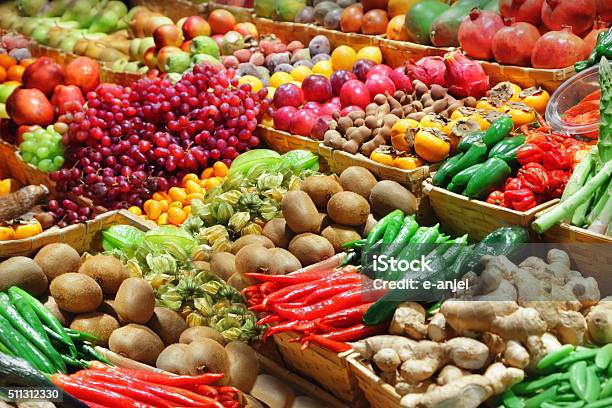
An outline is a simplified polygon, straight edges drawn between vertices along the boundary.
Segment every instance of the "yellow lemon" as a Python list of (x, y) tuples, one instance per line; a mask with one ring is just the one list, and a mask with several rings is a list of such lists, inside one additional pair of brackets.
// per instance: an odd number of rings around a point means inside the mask
[(323, 60), (325, 61), (320, 61), (315, 64), (312, 69), (313, 73), (323, 75), (329, 78), (333, 72), (332, 61), (330, 60)]
[(357, 58), (357, 54), (355, 50), (351, 47), (347, 45), (342, 45), (333, 50), (331, 57), (332, 65), (334, 70), (351, 70), (353, 65)]
[(263, 85), (261, 81), (261, 80), (254, 76), (250, 75), (243, 75), (239, 80), (239, 84), (242, 84), (247, 83), (251, 85), (252, 92), (256, 92), (262, 89)]
[(295, 81), (302, 82), (305, 78), (309, 76), (313, 73), (311, 69), (306, 66), (302, 65), (301, 65), (291, 70), (291, 75)]
[(372, 61), (378, 64), (382, 64), (382, 54), (380, 48), (375, 46), (367, 46), (357, 51), (356, 59), (367, 59)]
[(285, 72), (280, 71), (275, 73), (271, 76), (269, 81), (270, 87), (272, 87), (276, 88), (283, 84), (292, 82), (294, 80), (293, 79), (292, 75), (286, 72)]

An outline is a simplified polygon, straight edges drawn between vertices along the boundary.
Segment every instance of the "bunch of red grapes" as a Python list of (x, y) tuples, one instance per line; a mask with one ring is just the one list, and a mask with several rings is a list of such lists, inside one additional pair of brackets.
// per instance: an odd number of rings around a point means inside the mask
[(141, 206), (154, 192), (167, 190), (171, 186), (178, 185), (185, 174), (202, 170), (220, 159), (228, 165), (242, 152), (259, 145), (259, 140), (253, 133), (259, 121), (270, 105), (266, 88), (254, 93), (249, 84), (238, 84), (234, 71), (207, 64), (197, 65), (174, 84), (166, 77), (144, 78), (127, 87), (111, 84), (101, 84), (95, 91), (87, 93), (87, 105), (83, 110), (64, 115), (59, 119), (69, 125), (69, 132), (63, 137), (66, 145), (64, 168), (51, 174), (59, 191), (90, 198), (95, 204), (114, 209), (125, 208), (132, 205)]

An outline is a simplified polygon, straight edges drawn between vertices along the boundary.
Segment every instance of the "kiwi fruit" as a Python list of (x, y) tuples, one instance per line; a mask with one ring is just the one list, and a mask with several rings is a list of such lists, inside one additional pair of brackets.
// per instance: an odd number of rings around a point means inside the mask
[(204, 326), (195, 326), (189, 328), (185, 330), (181, 333), (178, 341), (181, 343), (187, 344), (204, 339), (211, 339), (224, 346), (225, 342), (221, 334), (216, 330), (210, 327)]
[(358, 194), (367, 199), (369, 198), (372, 188), (376, 185), (377, 181), (370, 171), (362, 167), (356, 166), (351, 166), (342, 171), (340, 178), (340, 184), (345, 191), (350, 191)]
[(170, 345), (163, 349), (156, 359), (155, 366), (159, 369), (179, 375), (189, 375), (187, 368), (188, 366), (187, 354), (186, 353), (187, 345), (185, 344), (176, 343)]
[(303, 267), (322, 261), (333, 256), (335, 253), (333, 246), (327, 239), (318, 235), (310, 233), (303, 233), (305, 234), (300, 234), (293, 238), (289, 245), (289, 251), (299, 260)]
[(67, 327), (73, 318), (73, 314), (69, 312), (60, 309), (55, 300), (52, 296), (48, 296), (46, 300), (43, 304), (48, 311), (64, 326)]
[(231, 252), (236, 255), (239, 251), (239, 250), (248, 245), (257, 244), (266, 248), (272, 248), (276, 245), (268, 238), (262, 235), (254, 234), (250, 234), (241, 237), (236, 240), (232, 245)]
[(308, 194), (303, 191), (289, 191), (282, 200), (281, 204), (282, 212), (287, 224), (292, 231), (296, 233), (317, 232), (320, 226), (320, 219), (317, 208)]
[(229, 358), (223, 346), (211, 339), (206, 338), (190, 343), (186, 350), (189, 375), (198, 375), (208, 373), (224, 373), (225, 377), (215, 383), (219, 385), (226, 385), (231, 381), (228, 374), (229, 368)]
[(367, 200), (359, 194), (348, 191), (344, 191), (333, 196), (328, 203), (327, 209), (327, 213), (335, 223), (348, 226), (358, 226), (365, 223), (370, 213), (370, 206)]
[(219, 277), (225, 281), (227, 281), (231, 275), (235, 272), (236, 268), (235, 263), (235, 255), (229, 252), (214, 252), (211, 258), (210, 265), (210, 270)]
[(301, 190), (307, 193), (317, 208), (322, 211), (326, 210), (328, 202), (333, 195), (344, 190), (338, 180), (336, 175), (325, 176), (327, 175), (315, 175), (305, 178), (301, 184)]
[(377, 183), (372, 190), (369, 199), (370, 204), (374, 210), (375, 214), (381, 217), (397, 209), (402, 210), (405, 215), (410, 215), (416, 213), (418, 204), (416, 197), (408, 190), (397, 182), (389, 180), (382, 180)]
[(299, 260), (290, 252), (282, 248), (275, 248), (268, 250), (268, 254), (270, 254), (271, 258), (270, 263), (271, 267), (268, 273), (271, 275), (280, 275), (289, 273), (297, 270), (301, 268), (302, 266)]
[(370, 214), (367, 219), (365, 224), (362, 225), (357, 228), (358, 233), (364, 238), (368, 236), (370, 232), (378, 222), (374, 216), (373, 214)]
[(187, 329), (187, 324), (181, 315), (170, 309), (163, 307), (155, 307), (153, 315), (146, 325), (158, 334), (166, 346), (178, 342), (180, 336), (183, 331)]
[(91, 256), (86, 259), (78, 270), (78, 272), (91, 277), (99, 284), (102, 290), (105, 295), (116, 294), (122, 282), (129, 277), (128, 271), (121, 261), (113, 256), (100, 254), (99, 255)]
[(29, 258), (21, 256), (17, 256), (8, 259), (0, 263), (0, 291), (5, 291), (12, 286), (17, 286), (35, 296), (41, 295), (47, 291), (48, 285), (48, 281), (47, 277), (41, 268), (36, 262)]
[(247, 287), (254, 285), (258, 283), (255, 279), (250, 278), (242, 274), (235, 272), (227, 281), (227, 283), (239, 291), (241, 291)]
[(110, 350), (121, 355), (148, 365), (154, 365), (159, 355), (164, 348), (164, 344), (158, 335), (146, 326), (131, 323), (112, 332), (108, 341)]
[(154, 313), (155, 303), (155, 295), (151, 286), (147, 281), (141, 278), (132, 277), (124, 280), (116, 294), (114, 307), (122, 320), (132, 323), (144, 324), (148, 322)]
[(34, 260), (40, 267), (49, 280), (53, 280), (56, 277), (64, 273), (74, 273), (78, 272), (81, 262), (78, 252), (72, 247), (64, 243), (53, 243), (43, 246), (38, 252), (34, 258)]
[(246, 393), (250, 391), (254, 384), (259, 372), (259, 362), (255, 350), (246, 343), (239, 341), (233, 341), (224, 346), (229, 359), (229, 369), (230, 385), (237, 388)]
[(282, 248), (286, 249), (290, 241), (295, 235), (293, 231), (289, 228), (284, 218), (274, 218), (266, 223), (263, 229), (262, 234), (273, 242), (276, 247)]
[(59, 276), (52, 281), (49, 288), (51, 294), (60, 308), (69, 312), (76, 313), (87, 313), (96, 310), (103, 300), (102, 290), (95, 280), (88, 276), (77, 273), (67, 273)]
[(322, 230), (331, 225), (335, 223), (327, 213), (319, 213), (320, 221), (320, 225), (318, 231), (317, 229), (317, 233), (320, 233)]
[(113, 317), (107, 314), (98, 312), (82, 314), (76, 316), (70, 325), (70, 329), (92, 334), (98, 338), (100, 343), (107, 344), (110, 336), (112, 332), (120, 327), (119, 322)]
[(355, 229), (348, 227), (336, 224), (334, 224), (325, 228), (322, 232), (321, 236), (327, 239), (331, 243), (334, 248), (335, 252), (340, 252), (343, 250), (342, 245), (347, 242), (361, 239), (361, 236)]
[(252, 273), (267, 273), (271, 268), (271, 258), (267, 248), (263, 247), (258, 244), (253, 244), (243, 247), (236, 255), (235, 260), (236, 272), (241, 274)]

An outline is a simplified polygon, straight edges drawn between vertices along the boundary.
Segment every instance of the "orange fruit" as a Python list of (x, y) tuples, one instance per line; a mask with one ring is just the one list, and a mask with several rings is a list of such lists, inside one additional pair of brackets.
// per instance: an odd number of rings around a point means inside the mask
[(5, 69), (5, 68), (0, 66), (0, 83), (1, 83), (5, 82), (7, 77), (7, 73)]
[(14, 238), (15, 232), (11, 227), (0, 227), (0, 241), (4, 241), (11, 240)]
[(188, 180), (185, 185), (185, 189), (188, 194), (195, 193), (202, 193), (202, 188), (198, 182), (192, 180)]
[(372, 61), (378, 64), (382, 64), (382, 54), (380, 48), (376, 46), (367, 46), (360, 49), (357, 53), (356, 58), (359, 59), (367, 59)]
[(390, 20), (387, 26), (386, 33), (387, 37), (391, 40), (408, 41), (408, 36), (406, 30), (404, 26), (405, 20), (405, 15), (401, 14), (394, 17)]
[(182, 180), (182, 184), (184, 185), (188, 182), (186, 181), (192, 180), (198, 182), (199, 180), (199, 178), (197, 174), (191, 173), (189, 173), (185, 175)]
[(0, 54), (0, 66), (1, 66), (7, 70), (12, 66), (16, 65), (17, 63), (16, 59), (12, 57), (7, 54)]
[(160, 202), (151, 200), (147, 200), (150, 201), (149, 205), (147, 206), (145, 201), (145, 211), (148, 217), (153, 220), (157, 220), (160, 216), (162, 212), (162, 207)]
[(22, 59), (19, 64), (25, 67), (27, 67), (36, 61), (32, 58), (25, 58), (27, 59)]
[(167, 225), (169, 220), (169, 217), (167, 213), (162, 213), (157, 220), (157, 224), (160, 225)]
[(22, 225), (15, 227), (14, 239), (21, 239), (35, 236), (36, 235), (42, 233), (43, 230), (41, 224), (36, 220), (28, 224)]
[(187, 205), (183, 207), (183, 210), (187, 216), (191, 215), (191, 206), (189, 205)]
[(178, 208), (183, 208), (183, 203), (181, 202), (176, 201), (174, 202), (173, 202), (169, 205), (168, 210), (171, 208), (175, 207)]
[(162, 213), (166, 211), (168, 208), (171, 202), (170, 200), (164, 199), (158, 201), (161, 207), (161, 211)]
[(142, 211), (139, 207), (135, 206), (131, 206), (132, 207), (128, 208), (128, 211), (134, 214), (139, 216), (142, 215)]
[(188, 206), (192, 199), (195, 199), (204, 200), (204, 194), (202, 193), (192, 193), (188, 195), (184, 201)]
[(346, 70), (351, 71), (354, 63), (356, 60), (356, 51), (351, 47), (347, 45), (342, 45), (333, 50), (331, 57), (332, 65), (334, 70)]
[(203, 180), (207, 179), (213, 176), (214, 169), (212, 168), (214, 167), (208, 167), (210, 168), (206, 168), (201, 174), (200, 179)]
[(231, 30), (235, 27), (236, 23), (236, 19), (232, 13), (226, 10), (222, 9), (216, 9), (210, 13), (208, 19), (208, 23), (210, 27), (213, 34), (224, 34)]
[(389, 0), (387, 6), (387, 10), (390, 17), (394, 17), (398, 15), (405, 15), (414, 5), (421, 0)]
[(176, 225), (180, 225), (184, 222), (187, 217), (186, 213), (180, 208), (176, 207), (172, 207), (168, 209), (168, 220), (171, 224)]
[(171, 189), (170, 187), (169, 194), (170, 196), (173, 201), (181, 201), (181, 202), (185, 199), (187, 195), (184, 189), (176, 187), (172, 187)]
[(228, 168), (226, 164), (220, 161), (214, 163), (213, 168), (213, 173), (215, 177), (224, 177), (226, 176), (228, 172)]
[(7, 76), (7, 80), (12, 81), (17, 81), (21, 83), (22, 81), (23, 72), (25, 71), (25, 67), (24, 67), (20, 65), (14, 65), (9, 68), (8, 67)]
[(209, 190), (220, 185), (222, 181), (222, 179), (218, 177), (213, 177), (209, 179), (208, 178), (206, 185), (206, 189)]

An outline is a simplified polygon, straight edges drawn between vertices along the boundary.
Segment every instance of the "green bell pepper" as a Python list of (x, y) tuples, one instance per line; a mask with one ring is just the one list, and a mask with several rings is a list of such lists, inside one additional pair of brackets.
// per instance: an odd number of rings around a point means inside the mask
[(451, 178), (453, 177), (461, 171), (476, 164), (481, 163), (485, 161), (487, 156), (487, 146), (483, 143), (477, 142), (473, 143), (469, 150), (452, 166), (448, 169), (447, 176)]
[(481, 198), (496, 187), (503, 183), (511, 174), (511, 170), (507, 163), (501, 159), (494, 157), (487, 160), (484, 164), (474, 175), (470, 180), (463, 194), (471, 198)]
[(493, 146), (489, 152), (488, 158), (502, 156), (516, 148), (522, 146), (525, 142), (526, 136), (522, 135), (518, 135), (504, 139)]
[(511, 118), (508, 116), (504, 115), (495, 120), (491, 125), (486, 131), (483, 140), (484, 144), (489, 148), (491, 148), (499, 142), (508, 136), (514, 125)]
[(466, 187), (469, 181), (484, 164), (485, 163), (477, 163), (461, 171), (455, 175), (451, 181), (451, 184), (453, 184), (459, 192)]
[(435, 173), (432, 178), (433, 184), (437, 186), (445, 186), (448, 182), (450, 177), (447, 172), (461, 159), (464, 153), (459, 153), (452, 157), (445, 160)]

